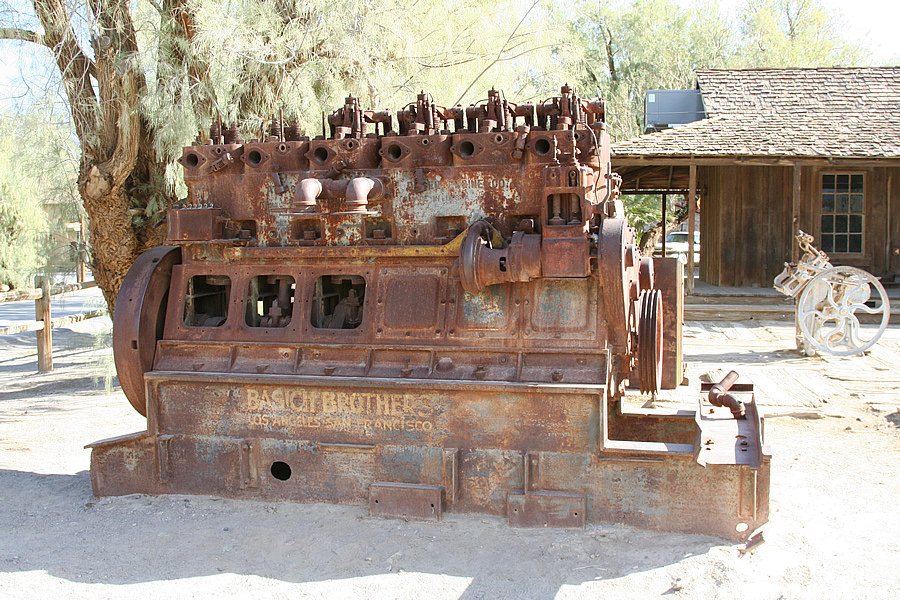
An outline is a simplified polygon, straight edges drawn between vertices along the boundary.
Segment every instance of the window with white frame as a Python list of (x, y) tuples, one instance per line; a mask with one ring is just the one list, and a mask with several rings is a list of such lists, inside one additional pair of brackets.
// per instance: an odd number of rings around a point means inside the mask
[(822, 175), (821, 226), (820, 233), (822, 250), (828, 253), (863, 253), (865, 180), (863, 173), (828, 173)]

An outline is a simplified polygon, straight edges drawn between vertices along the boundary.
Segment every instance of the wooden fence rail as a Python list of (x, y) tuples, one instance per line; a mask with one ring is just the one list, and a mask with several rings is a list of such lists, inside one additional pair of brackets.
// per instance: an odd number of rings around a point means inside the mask
[(35, 331), (37, 340), (38, 368), (39, 372), (49, 372), (53, 369), (52, 356), (52, 328), (57, 327), (63, 327), (84, 320), (101, 316), (107, 313), (105, 308), (86, 311), (78, 314), (70, 315), (53, 319), (51, 312), (51, 296), (88, 288), (95, 287), (96, 283), (92, 281), (55, 287), (51, 289), (48, 277), (37, 277), (36, 282), (39, 287), (32, 289), (0, 293), (0, 303), (28, 300), (35, 299), (35, 320), (16, 325), (0, 327), (0, 336), (16, 334)]

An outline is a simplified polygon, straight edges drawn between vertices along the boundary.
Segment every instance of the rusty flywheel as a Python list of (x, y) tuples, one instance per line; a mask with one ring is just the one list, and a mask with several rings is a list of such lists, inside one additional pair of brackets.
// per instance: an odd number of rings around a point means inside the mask
[(661, 291), (656, 289), (642, 291), (640, 298), (640, 314), (638, 326), (638, 352), (637, 363), (640, 389), (641, 393), (657, 393), (660, 389), (662, 374), (662, 354), (663, 332), (662, 299)]
[(120, 384), (128, 400), (139, 413), (146, 416), (146, 402), (144, 386), (144, 374), (152, 368), (157, 342), (162, 336), (168, 294), (173, 266), (181, 263), (181, 251), (180, 247), (162, 246), (148, 251), (140, 255), (125, 277), (117, 298), (113, 320), (113, 345), (115, 362)]

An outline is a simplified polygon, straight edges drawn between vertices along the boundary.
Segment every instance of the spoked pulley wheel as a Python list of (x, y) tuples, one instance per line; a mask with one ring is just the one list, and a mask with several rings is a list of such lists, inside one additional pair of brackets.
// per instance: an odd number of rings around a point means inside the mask
[(641, 393), (657, 393), (660, 389), (662, 374), (662, 356), (663, 334), (662, 295), (659, 289), (641, 291), (640, 300), (640, 312), (638, 326), (638, 345), (637, 368)]
[[(881, 283), (870, 273), (854, 267), (839, 266), (822, 271), (806, 284), (797, 302), (797, 318), (800, 329), (807, 343), (816, 350), (838, 356), (849, 356), (862, 354), (876, 343), (886, 329), (890, 318), (890, 304), (887, 293)], [(874, 325), (864, 328), (859, 317), (869, 320)]]

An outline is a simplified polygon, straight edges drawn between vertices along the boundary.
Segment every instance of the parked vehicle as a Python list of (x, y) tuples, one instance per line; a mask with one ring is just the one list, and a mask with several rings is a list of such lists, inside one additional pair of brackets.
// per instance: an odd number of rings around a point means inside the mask
[[(688, 259), (688, 232), (682, 231), (675, 231), (669, 233), (666, 237), (666, 248), (665, 255), (669, 257), (678, 257), (682, 262), (686, 264)], [(694, 231), (694, 264), (699, 264), (700, 258), (700, 235), (699, 231)], [(654, 255), (658, 256), (662, 256), (662, 241), (655, 244)]]

